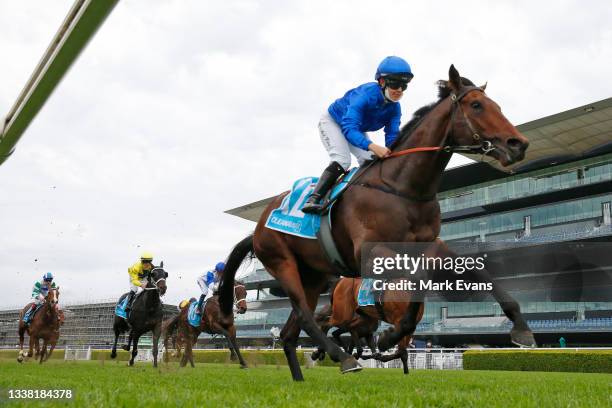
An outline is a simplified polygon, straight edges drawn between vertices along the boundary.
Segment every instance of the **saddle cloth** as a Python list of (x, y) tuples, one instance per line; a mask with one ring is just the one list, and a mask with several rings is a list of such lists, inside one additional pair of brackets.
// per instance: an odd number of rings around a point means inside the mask
[[(271, 212), (265, 224), (265, 227), (288, 234), (310, 239), (317, 239), (317, 233), (320, 228), (321, 216), (317, 214), (306, 214), (301, 211), (305, 202), (312, 192), (318, 181), (318, 177), (307, 177), (298, 180), (294, 183), (290, 192), (282, 201), (279, 207)], [(330, 203), (333, 203), (342, 193), (350, 180), (359, 168), (353, 168), (350, 172), (341, 179), (341, 181), (334, 186), (329, 196)]]
[[(198, 302), (199, 301), (195, 300), (190, 303), (187, 316), (187, 319), (190, 325), (196, 328), (200, 326), (201, 318), (201, 314), (197, 314), (197, 306)], [(202, 310), (204, 310), (205, 306), (205, 302), (202, 306)]]

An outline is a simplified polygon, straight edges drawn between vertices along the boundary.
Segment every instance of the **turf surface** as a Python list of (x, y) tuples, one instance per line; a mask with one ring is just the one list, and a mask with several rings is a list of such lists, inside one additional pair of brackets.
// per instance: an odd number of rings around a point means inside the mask
[[(163, 364), (157, 369), (153, 369), (151, 363), (138, 363), (130, 369), (124, 362), (106, 361), (73, 362), (53, 361), (40, 365), (31, 361), (20, 365), (14, 360), (0, 360), (0, 407), (33, 406), (69, 406), (86, 407), (99, 406), (122, 407), (196, 407), (275, 407), (505, 407), (612, 407), (612, 374), (475, 371), (444, 371), (416, 370), (405, 376), (397, 369), (367, 369), (359, 373), (341, 375), (337, 368), (320, 367), (304, 370), (306, 382), (296, 383), (291, 381), (288, 367), (260, 366), (241, 371), (236, 365), (197, 364), (195, 369), (187, 368), (179, 369), (175, 363)], [(64, 402), (6, 401), (7, 389), (72, 389), (76, 397), (68, 404)]]

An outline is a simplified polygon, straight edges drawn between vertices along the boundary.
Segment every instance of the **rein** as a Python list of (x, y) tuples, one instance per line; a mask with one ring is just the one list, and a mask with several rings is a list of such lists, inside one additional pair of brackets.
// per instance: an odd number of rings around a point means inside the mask
[[(433, 152), (442, 151), (447, 153), (462, 152), (467, 152), (474, 153), (481, 152), (483, 157), (487, 154), (496, 149), (490, 141), (486, 140), (478, 144), (470, 145), (451, 145), (427, 147), (421, 147), (411, 148), (393, 152), (383, 159), (374, 159), (363, 168), (353, 179), (348, 182), (347, 187), (354, 185), (377, 190), (403, 198), (413, 201), (422, 202), (427, 202), (435, 199), (436, 195), (421, 197), (402, 193), (388, 186), (380, 186), (362, 182), (357, 182), (357, 179), (364, 174), (366, 169), (378, 161), (420, 152)], [(455, 115), (457, 110), (461, 111), (463, 118), (472, 134), (472, 138), (476, 143), (482, 139), (463, 110), (459, 102), (469, 93), (473, 91), (485, 92), (482, 88), (473, 86), (465, 89), (458, 95), (453, 93), (450, 95), (452, 106), (450, 123), (451, 128), (445, 137), (446, 140), (452, 135), (455, 125)]]

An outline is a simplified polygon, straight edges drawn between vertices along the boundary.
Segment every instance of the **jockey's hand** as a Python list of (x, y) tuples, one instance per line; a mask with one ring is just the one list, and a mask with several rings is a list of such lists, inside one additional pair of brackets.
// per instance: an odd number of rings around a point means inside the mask
[(378, 157), (380, 158), (384, 158), (388, 156), (391, 152), (388, 148), (374, 143), (372, 143), (368, 146), (368, 150), (372, 152)]
[(143, 289), (146, 289), (147, 285), (147, 283), (143, 283), (139, 286)]

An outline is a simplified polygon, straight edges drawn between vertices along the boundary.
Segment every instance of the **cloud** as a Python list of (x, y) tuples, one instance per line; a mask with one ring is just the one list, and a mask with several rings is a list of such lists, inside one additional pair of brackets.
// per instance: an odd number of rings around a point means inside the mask
[[(168, 303), (196, 294), (195, 277), (225, 257), (233, 245), (254, 228), (252, 223), (227, 215), (222, 211), (285, 191), (297, 177), (319, 174), (328, 160), (316, 128), (318, 118), (331, 102), (352, 87), (372, 79), (377, 63), (388, 54), (402, 55), (411, 62), (416, 76), (402, 102), (405, 123), (415, 109), (436, 99), (435, 81), (446, 76), (451, 62), (476, 83), (490, 82), (487, 92), (501, 105), (507, 117), (516, 124), (609, 97), (609, 68), (612, 64), (612, 12), (606, 3), (567, 1), (551, 5), (529, 2), (457, 3), (342, 1), (301, 1), (285, 2), (230, 1), (216, 3), (192, 1), (148, 2), (120, 2), (20, 141), (14, 154), (0, 169), (0, 272), (11, 290), (0, 302), (0, 307), (25, 303), (33, 283), (44, 271), (52, 270), (65, 290), (63, 300), (87, 300), (117, 297), (128, 288), (126, 270), (144, 248), (154, 251), (170, 270)], [(38, 4), (8, 2), (0, 3), (0, 51), (5, 58), (0, 66), (0, 110), (7, 113), (72, 3), (58, 0)]]

